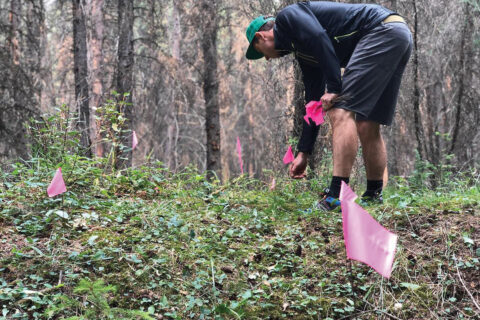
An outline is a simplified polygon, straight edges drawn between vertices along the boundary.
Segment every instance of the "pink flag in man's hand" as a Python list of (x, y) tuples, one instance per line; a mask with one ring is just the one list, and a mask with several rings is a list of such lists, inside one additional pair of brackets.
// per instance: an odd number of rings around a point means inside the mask
[(138, 141), (137, 136), (135, 131), (132, 131), (132, 150), (134, 150), (138, 144)]
[(61, 194), (67, 191), (66, 188), (62, 175), (61, 168), (58, 168), (55, 175), (47, 189), (47, 193), (49, 197), (53, 197), (57, 195)]
[(292, 151), (292, 147), (290, 145), (289, 147), (285, 155), (284, 154), (283, 163), (286, 164), (287, 164), (293, 161), (294, 160), (294, 156)]
[(243, 168), (242, 151), (240, 140), (238, 136), (237, 137), (237, 143), (236, 148), (239, 160), (240, 170), (241, 168), (241, 174), (245, 173), (244, 172)]
[(361, 206), (354, 202), (357, 196), (344, 181), (342, 184), (340, 196), (342, 214), (344, 238), (347, 253), (347, 257), (367, 264), (383, 276), (387, 278), (391, 275), (397, 240), (397, 235), (389, 231), (382, 226), (366, 211)]
[(323, 109), (321, 101), (311, 101), (305, 106), (306, 108), (306, 116), (305, 114), (304, 119), (310, 126), (310, 123), (309, 118), (313, 120), (317, 126), (324, 122), (324, 117), (326, 113)]

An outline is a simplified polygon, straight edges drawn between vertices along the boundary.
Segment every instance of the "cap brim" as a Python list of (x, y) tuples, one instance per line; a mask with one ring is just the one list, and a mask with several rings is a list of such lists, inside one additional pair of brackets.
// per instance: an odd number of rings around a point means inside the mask
[(250, 60), (255, 60), (260, 59), (264, 57), (264, 55), (256, 50), (254, 48), (252, 44), (251, 43), (247, 50), (246, 54), (246, 58)]

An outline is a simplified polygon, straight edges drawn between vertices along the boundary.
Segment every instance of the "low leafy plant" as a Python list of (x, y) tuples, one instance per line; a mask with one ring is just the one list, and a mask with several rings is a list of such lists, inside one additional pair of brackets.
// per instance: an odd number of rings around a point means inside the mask
[(111, 307), (111, 297), (116, 293), (116, 287), (111, 285), (106, 285), (102, 279), (91, 281), (88, 279), (82, 279), (74, 289), (73, 294), (77, 296), (77, 299), (64, 295), (58, 296), (52, 305), (46, 310), (45, 315), (49, 319), (59, 315), (64, 315), (75, 314), (74, 316), (70, 316), (64, 319), (71, 320), (95, 320), (112, 319), (139, 320), (137, 319), (154, 320), (149, 313), (137, 310), (131, 310), (114, 307)]

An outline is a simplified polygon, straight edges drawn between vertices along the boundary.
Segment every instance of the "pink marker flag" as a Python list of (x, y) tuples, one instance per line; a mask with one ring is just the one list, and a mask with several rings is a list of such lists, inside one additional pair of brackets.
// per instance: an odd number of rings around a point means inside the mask
[(242, 149), (239, 137), (237, 135), (237, 141), (236, 148), (239, 160), (239, 164), (241, 169), (241, 174), (245, 173), (244, 172), (243, 167), (242, 153)]
[(304, 119), (310, 126), (310, 123), (309, 118), (313, 120), (317, 126), (324, 122), (324, 117), (326, 113), (323, 109), (321, 101), (311, 101), (305, 106), (306, 110), (306, 116), (305, 114)]
[(138, 144), (138, 141), (137, 136), (135, 131), (131, 131), (133, 132), (132, 135), (132, 150), (134, 150)]
[(346, 183), (342, 182), (340, 197), (342, 214), (344, 238), (345, 245), (348, 258), (362, 262), (370, 266), (383, 276), (387, 278), (391, 275), (397, 240), (398, 236), (383, 227), (366, 211), (358, 204), (353, 201), (358, 197)]
[(292, 147), (290, 145), (289, 147), (285, 155), (284, 154), (283, 163), (286, 164), (287, 164), (293, 161), (294, 160), (294, 156), (292, 151)]
[(53, 197), (57, 195), (61, 194), (67, 191), (66, 188), (63, 178), (61, 170), (61, 168), (58, 168), (48, 188), (47, 189), (47, 193), (49, 197)]

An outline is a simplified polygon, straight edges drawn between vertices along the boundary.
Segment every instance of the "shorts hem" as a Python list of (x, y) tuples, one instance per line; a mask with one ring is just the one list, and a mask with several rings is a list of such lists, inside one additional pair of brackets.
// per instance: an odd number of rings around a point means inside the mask
[(371, 119), (373, 118), (367, 116), (366, 114), (362, 112), (351, 108), (346, 106), (338, 105), (340, 106), (333, 106), (332, 108), (342, 109), (353, 112), (356, 116), (358, 115), (362, 117), (362, 119), (359, 119), (360, 121), (365, 120), (372, 121), (377, 123), (381, 125), (389, 126), (393, 123), (393, 119), (389, 120), (385, 120)]

